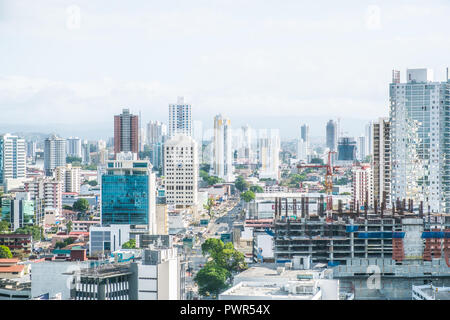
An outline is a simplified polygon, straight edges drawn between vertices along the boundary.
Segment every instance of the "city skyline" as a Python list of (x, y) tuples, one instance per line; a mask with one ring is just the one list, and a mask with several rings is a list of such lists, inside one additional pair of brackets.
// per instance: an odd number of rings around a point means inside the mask
[[(193, 120), (202, 121), (206, 128), (211, 126), (214, 115), (223, 111), (238, 127), (247, 123), (256, 128), (281, 128), (281, 137), (297, 137), (297, 125), (289, 122), (294, 118), (311, 126), (311, 136), (325, 136), (322, 128), (329, 119), (342, 118), (342, 127), (355, 137), (363, 131), (359, 123), (388, 115), (389, 95), (387, 87), (392, 69), (403, 70), (417, 66), (435, 69), (435, 80), (445, 80), (445, 55), (430, 55), (429, 48), (436, 52), (446, 52), (449, 48), (445, 34), (450, 6), (440, 1), (422, 3), (353, 2), (352, 9), (330, 5), (302, 4), (287, 1), (280, 7), (248, 1), (241, 5), (242, 15), (234, 15), (235, 3), (216, 2), (208, 5), (201, 1), (179, 4), (175, 11), (172, 3), (142, 2), (134, 4), (124, 4), (97, 2), (78, 1), (76, 5), (68, 1), (48, 2), (41, 4), (4, 1), (0, 18), (3, 58), (0, 64), (0, 108), (8, 121), (0, 121), (0, 126), (11, 132), (10, 126), (19, 126), (29, 131), (53, 130), (64, 136), (77, 135), (90, 139), (107, 137), (110, 130), (109, 114), (118, 114), (123, 107), (137, 113), (142, 110), (143, 123), (152, 120), (167, 122), (166, 106), (182, 95), (193, 107)], [(422, 23), (404, 28), (404, 23), (419, 19)], [(36, 119), (45, 120), (45, 126), (36, 125)], [(182, 54), (175, 59), (178, 48), (182, 48)], [(408, 53), (414, 49), (414, 57)], [(32, 47), (34, 56), (29, 56)]]

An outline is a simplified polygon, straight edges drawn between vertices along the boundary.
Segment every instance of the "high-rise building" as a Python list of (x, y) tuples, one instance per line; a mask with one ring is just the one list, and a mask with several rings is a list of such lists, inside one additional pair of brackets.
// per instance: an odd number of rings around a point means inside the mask
[(27, 141), (26, 146), (27, 144), (27, 158), (33, 163), (35, 162), (36, 154), (37, 145), (35, 141)]
[(343, 137), (339, 139), (338, 148), (338, 160), (341, 161), (354, 161), (356, 158), (356, 142), (353, 138), (347, 137)]
[(184, 103), (184, 98), (179, 96), (177, 104), (169, 104), (169, 136), (171, 137), (177, 134), (183, 134), (188, 136), (192, 136), (192, 126), (191, 109), (191, 105)]
[(308, 161), (307, 146), (306, 142), (302, 139), (301, 138), (298, 142), (297, 155), (297, 159), (301, 161), (306, 162)]
[(248, 164), (252, 164), (255, 162), (253, 149), (252, 146), (252, 140), (253, 138), (252, 129), (248, 124), (246, 125), (241, 127), (239, 138), (238, 149), (238, 157), (241, 162), (241, 163)]
[(25, 182), (25, 191), (30, 192), (32, 200), (44, 202), (42, 204), (45, 211), (51, 212), (55, 215), (59, 215), (62, 211), (62, 182), (56, 179), (47, 177), (41, 178), (41, 177), (29, 182)]
[(61, 181), (62, 187), (63, 192), (80, 193), (81, 183), (81, 176), (79, 167), (73, 167), (72, 164), (68, 164), (64, 167), (57, 167), (55, 170), (55, 178), (60, 181)]
[(422, 200), (424, 211), (450, 213), (450, 137), (448, 133), (449, 123), (447, 113), (450, 102), (450, 97), (448, 93), (450, 88), (450, 81), (440, 82), (433, 81), (433, 74), (431, 69), (407, 69), (407, 82), (401, 84), (398, 71), (393, 71), (393, 80), (390, 86), (390, 128), (391, 150), (391, 201), (412, 199), (416, 207)]
[(167, 126), (161, 122), (157, 121), (150, 121), (147, 125), (147, 134), (146, 138), (147, 145), (151, 146), (152, 145), (156, 143), (162, 142), (163, 138), (163, 136), (167, 135)]
[(80, 158), (82, 157), (81, 140), (80, 138), (76, 137), (71, 137), (67, 139), (67, 156), (75, 157)]
[(170, 205), (174, 205), (179, 208), (183, 208), (197, 205), (198, 163), (197, 143), (192, 137), (179, 134), (168, 140), (164, 145), (164, 171), (166, 194), (166, 202)]
[(146, 226), (150, 234), (154, 234), (156, 230), (155, 205), (156, 205), (156, 186), (155, 175), (152, 171), (152, 166), (148, 160), (116, 160), (107, 162), (106, 173), (102, 175), (101, 190), (101, 199), (102, 203), (101, 212), (101, 217), (102, 225), (125, 224)]
[(373, 153), (372, 162), (373, 184), (374, 185), (373, 190), (374, 197), (378, 202), (380, 206), (384, 200), (386, 207), (391, 207), (391, 201), (390, 197), (391, 189), (391, 180), (390, 176), (391, 172), (391, 161), (390, 138), (390, 126), (388, 118), (379, 118), (379, 120), (373, 124)]
[(26, 178), (26, 159), (25, 140), (9, 134), (0, 135), (0, 184), (5, 184), (7, 179), (21, 179)]
[(55, 168), (61, 166), (65, 166), (66, 162), (66, 140), (55, 135), (45, 139), (44, 150), (44, 168), (46, 176), (52, 176), (53, 172)]
[(310, 148), (309, 131), (309, 126), (308, 124), (304, 124), (301, 126), (300, 135), (300, 139), (304, 141), (304, 144), (306, 148), (306, 152), (308, 156), (310, 153)]
[(357, 167), (352, 168), (352, 200), (353, 208), (362, 207), (367, 203), (369, 209), (373, 207), (373, 184), (371, 168), (368, 164), (367, 166), (363, 166)]
[(365, 127), (365, 155), (368, 156), (373, 154), (373, 122), (369, 122)]
[(138, 116), (130, 113), (129, 109), (123, 109), (122, 114), (114, 116), (114, 151), (115, 155), (121, 152), (130, 152), (138, 154), (139, 150), (139, 121)]
[(278, 129), (271, 129), (269, 135), (266, 130), (260, 130), (258, 140), (258, 161), (260, 166), (259, 173), (259, 178), (280, 179), (279, 159), (280, 147), (280, 138)]
[(360, 136), (359, 138), (358, 136), (357, 154), (357, 159), (360, 161), (364, 161), (366, 157), (366, 143), (367, 141), (366, 136)]
[(164, 142), (157, 142), (150, 145), (150, 160), (153, 166), (154, 171), (155, 170), (161, 171), (163, 170), (164, 160)]
[(223, 118), (220, 114), (214, 117), (214, 147), (213, 166), (213, 174), (218, 177), (223, 179), (228, 182), (232, 181), (233, 177), (233, 169), (232, 165), (233, 159), (232, 149), (231, 130), (231, 123), (229, 119)]
[(338, 139), (337, 128), (337, 124), (334, 120), (329, 120), (326, 126), (326, 147), (330, 149), (330, 151), (337, 151), (337, 143)]
[(87, 140), (83, 140), (81, 147), (82, 153), (81, 151), (82, 156), (81, 156), (83, 165), (84, 164), (89, 165), (91, 161), (90, 152), (90, 144)]

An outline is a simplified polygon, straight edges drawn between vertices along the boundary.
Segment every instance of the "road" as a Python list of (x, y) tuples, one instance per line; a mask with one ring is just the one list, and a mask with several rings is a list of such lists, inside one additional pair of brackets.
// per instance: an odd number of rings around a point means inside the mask
[(201, 250), (201, 246), (204, 241), (209, 238), (220, 238), (221, 233), (232, 233), (233, 222), (237, 220), (242, 209), (241, 204), (237, 200), (233, 201), (229, 201), (218, 207), (214, 212), (218, 212), (211, 220), (204, 234), (194, 246), (188, 256), (188, 268), (192, 275), (186, 278), (186, 292), (192, 290), (196, 293), (197, 289), (194, 283), (193, 279), (195, 275), (207, 261), (206, 257), (203, 256)]

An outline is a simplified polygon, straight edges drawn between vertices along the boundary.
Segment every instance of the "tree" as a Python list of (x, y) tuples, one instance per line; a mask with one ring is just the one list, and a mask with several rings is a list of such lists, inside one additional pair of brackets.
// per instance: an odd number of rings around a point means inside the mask
[(125, 249), (136, 249), (136, 240), (134, 239), (130, 239), (130, 240), (124, 243), (123, 242), (122, 248)]
[(82, 162), (82, 159), (78, 157), (71, 156), (67, 156), (66, 159), (66, 163), (77, 163), (77, 164)]
[(229, 274), (229, 272), (225, 269), (218, 266), (213, 262), (208, 262), (195, 276), (194, 280), (197, 284), (199, 288), (199, 294), (203, 296), (208, 295), (217, 295), (228, 287), (227, 282), (226, 284)]
[(90, 206), (88, 200), (87, 200), (83, 198), (79, 198), (73, 205), (73, 209), (76, 211), (82, 212), (86, 212), (89, 208)]
[(245, 202), (249, 202), (255, 199), (255, 193), (253, 191), (249, 190), (241, 194), (241, 200), (242, 198)]
[(22, 227), (15, 230), (14, 233), (17, 234), (31, 234), (33, 239), (33, 240), (38, 241), (42, 239), (43, 237), (43, 228), (37, 225), (33, 225), (33, 226), (28, 225), (23, 227)]
[(255, 193), (263, 193), (264, 191), (264, 189), (260, 186), (254, 185), (250, 187), (250, 190)]
[(62, 208), (66, 210), (72, 210), (73, 208), (71, 206), (67, 205), (63, 205)]
[(71, 222), (70, 220), (66, 223), (67, 233), (70, 233), (72, 231), (72, 227), (73, 225), (72, 220)]
[(236, 189), (237, 189), (241, 192), (242, 192), (248, 189), (250, 185), (249, 184), (242, 176), (238, 176), (235, 181), (235, 185)]
[(3, 233), (9, 231), (9, 223), (6, 221), (0, 221), (0, 233)]
[(209, 217), (212, 218), (214, 214), (214, 212), (212, 210), (215, 204), (215, 203), (214, 199), (210, 198), (208, 198), (207, 202), (208, 203), (203, 206), (207, 211)]
[(91, 186), (97, 186), (98, 184), (98, 182), (94, 180), (93, 181), (89, 181), (88, 184)]
[(61, 242), (57, 242), (55, 245), (55, 249), (58, 249), (63, 248), (69, 245), (74, 243), (76, 241), (72, 238), (67, 238), (65, 239)]
[(0, 245), (0, 258), (5, 259), (10, 259), (12, 258), (12, 254), (10, 250), (7, 246)]

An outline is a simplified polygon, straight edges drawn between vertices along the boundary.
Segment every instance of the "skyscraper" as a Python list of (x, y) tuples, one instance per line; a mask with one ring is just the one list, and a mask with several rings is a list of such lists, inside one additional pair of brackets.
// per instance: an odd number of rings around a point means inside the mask
[(231, 127), (231, 123), (229, 119), (225, 119), (220, 114), (214, 117), (214, 133), (213, 170), (213, 174), (223, 179), (228, 182), (232, 180), (233, 176), (232, 157), (232, 152)]
[(75, 157), (80, 158), (82, 157), (81, 143), (81, 139), (77, 137), (71, 137), (67, 139), (67, 156)]
[(82, 156), (81, 156), (83, 165), (84, 164), (89, 165), (91, 161), (90, 152), (90, 144), (87, 140), (83, 140), (82, 144), (81, 145), (81, 151)]
[(304, 140), (308, 145), (309, 143), (309, 125), (307, 124), (303, 124), (301, 127), (301, 134), (300, 138)]
[(356, 158), (356, 142), (353, 138), (347, 137), (343, 137), (339, 139), (338, 148), (338, 160), (341, 161), (354, 161)]
[(123, 109), (122, 114), (114, 116), (114, 151), (115, 155), (121, 152), (130, 152), (138, 154), (139, 150), (139, 120), (137, 115), (130, 114), (129, 109)]
[(45, 140), (44, 147), (44, 168), (46, 176), (52, 176), (53, 170), (57, 167), (61, 166), (65, 166), (66, 162), (66, 140), (55, 135), (53, 135)]
[(150, 146), (155, 143), (162, 142), (162, 138), (167, 134), (167, 126), (161, 122), (159, 121), (150, 121), (147, 125), (147, 137), (146, 141), (149, 146)]
[(184, 98), (179, 96), (177, 104), (169, 104), (169, 136), (172, 137), (176, 134), (183, 134), (188, 136), (192, 136), (192, 126), (191, 109), (191, 105), (184, 103)]
[(334, 120), (329, 120), (326, 126), (326, 147), (330, 149), (330, 151), (336, 151), (337, 149), (338, 134), (337, 133), (337, 124)]
[(358, 137), (357, 154), (357, 159), (360, 161), (364, 161), (366, 157), (366, 146), (367, 140), (365, 135)]
[(366, 156), (372, 155), (373, 151), (373, 122), (369, 122), (365, 127), (365, 150), (364, 152)]
[(391, 191), (392, 201), (406, 199), (412, 199), (416, 207), (422, 200), (425, 211), (429, 209), (433, 212), (450, 213), (450, 207), (450, 138), (448, 134), (449, 123), (447, 113), (450, 102), (449, 92), (450, 82), (434, 82), (432, 70), (426, 69), (407, 69), (407, 83), (400, 83), (398, 70), (393, 72), (393, 79), (390, 85), (390, 128), (392, 169), (391, 176)]
[(9, 134), (0, 135), (0, 184), (6, 183), (6, 179), (19, 179), (26, 178), (26, 159), (25, 140)]
[(167, 204), (176, 205), (177, 208), (183, 208), (197, 205), (198, 166), (198, 149), (196, 141), (191, 137), (179, 134), (166, 141), (164, 145), (164, 172), (166, 192), (166, 198)]
[(135, 225), (146, 225), (150, 234), (154, 234), (156, 230), (156, 188), (155, 175), (152, 171), (152, 167), (149, 161), (145, 160), (116, 160), (107, 162), (106, 173), (102, 175), (101, 190), (102, 207), (101, 208), (101, 217), (102, 225), (112, 225), (116, 224)]

